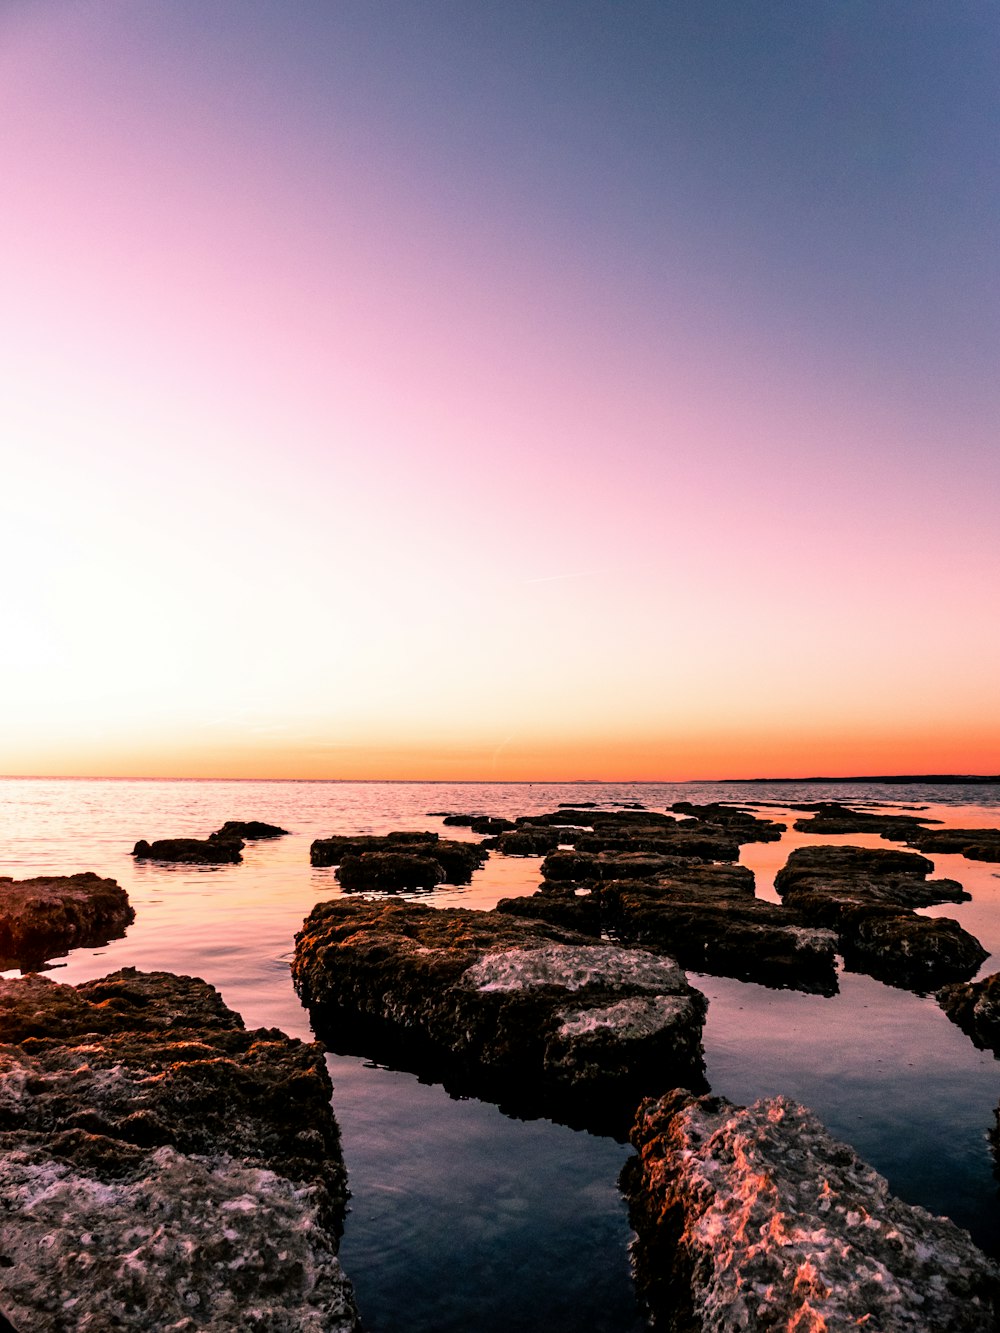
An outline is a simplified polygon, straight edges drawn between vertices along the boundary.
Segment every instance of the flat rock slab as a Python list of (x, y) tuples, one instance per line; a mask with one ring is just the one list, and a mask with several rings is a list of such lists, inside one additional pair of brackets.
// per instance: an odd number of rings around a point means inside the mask
[(834, 801), (810, 807), (815, 811), (812, 818), (796, 820), (794, 826), (797, 830), (817, 835), (863, 832), (877, 834), (886, 840), (902, 842), (911, 847), (933, 854), (957, 854), (973, 860), (1000, 862), (1000, 829), (990, 828), (958, 829), (926, 826), (940, 825), (942, 821), (911, 815), (885, 814), (876, 811), (852, 809)]
[(961, 885), (951, 879), (926, 880), (933, 864), (916, 853), (848, 846), (816, 846), (796, 849), (775, 878), (775, 887), (785, 903), (806, 922), (837, 931), (846, 967), (866, 973), (892, 985), (928, 993), (949, 982), (970, 979), (988, 955), (977, 940), (950, 917), (919, 917), (912, 908), (969, 899)]
[(143, 838), (134, 845), (132, 856), (138, 860), (154, 860), (166, 862), (192, 864), (236, 864), (242, 861), (243, 842), (240, 838), (224, 839), (214, 836), (207, 839), (181, 838), (171, 838), (155, 840), (151, 843)]
[(0, 877), (0, 970), (18, 967), (36, 971), (46, 960), (59, 956), (76, 947), (98, 947), (122, 936), (135, 916), (125, 891), (113, 880), (87, 872), (69, 876), (45, 876), (17, 881), (9, 877)]
[(656, 1329), (723, 1333), (794, 1329), (802, 1333), (844, 1333), (864, 1328), (886, 1333), (985, 1333), (996, 1328), (1000, 1271), (956, 1225), (891, 1196), (887, 1182), (845, 1145), (834, 1140), (810, 1111), (785, 1097), (768, 1098), (744, 1109), (722, 1099), (676, 1093), (642, 1105), (631, 1137), (640, 1155), (626, 1166), (622, 1180), (637, 1237), (634, 1253), (637, 1281), (653, 1313)]
[(676, 859), (662, 864), (649, 880), (546, 881), (534, 896), (501, 900), (497, 910), (514, 915), (537, 918), (597, 935), (609, 933), (620, 942), (670, 953), (685, 968), (777, 987), (831, 995), (837, 992), (835, 932), (808, 924), (785, 907), (755, 898), (753, 873), (744, 866), (698, 865)]
[(403, 831), (380, 835), (336, 835), (312, 842), (309, 859), (314, 866), (337, 866), (336, 877), (345, 889), (365, 891), (375, 890), (391, 892), (431, 888), (440, 883), (456, 885), (469, 884), (474, 873), (488, 860), (489, 850), (480, 843), (441, 839), (436, 832), (414, 832)]
[(978, 1048), (991, 1050), (1000, 1057), (1000, 973), (993, 973), (980, 981), (954, 984), (944, 987), (937, 995), (938, 1002), (950, 1019), (969, 1035)]
[(730, 830), (737, 836), (739, 843), (779, 841), (787, 825), (768, 819), (762, 819), (743, 807), (723, 802), (700, 804), (680, 800), (671, 806), (671, 810)]
[(413, 903), (338, 901), (317, 905), (297, 937), (292, 976), (320, 1034), (334, 1049), (361, 1052), (445, 1081), (449, 1086), (496, 1101), (519, 1115), (545, 1115), (594, 1129), (623, 1132), (640, 1097), (653, 1087), (705, 1087), (701, 1034), (707, 1003), (673, 960), (647, 952), (610, 945), (536, 921), (523, 921), (495, 912), (431, 909)]
[(289, 831), (279, 826), (256, 820), (246, 821), (231, 820), (226, 822), (217, 830), (208, 836), (213, 840), (229, 841), (242, 839), (251, 840), (265, 840), (287, 835)]
[(18, 1332), (170, 1329), (222, 1333), (251, 1328), (277, 1333), (308, 1330), (346, 1333), (357, 1326), (353, 1298), (335, 1253), (347, 1192), (324, 1057), (318, 1045), (294, 1041), (272, 1028), (248, 1032), (211, 986), (195, 978), (125, 970), (75, 988), (36, 977), (0, 982), (0, 1274), (0, 1308)]

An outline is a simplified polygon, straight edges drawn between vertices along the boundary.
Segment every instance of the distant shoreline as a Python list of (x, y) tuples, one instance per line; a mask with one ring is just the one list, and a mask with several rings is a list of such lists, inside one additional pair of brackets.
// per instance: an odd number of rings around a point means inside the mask
[(65, 782), (118, 782), (267, 783), (436, 785), (531, 786), (672, 786), (867, 784), (900, 785), (916, 784), (933, 785), (1000, 785), (1000, 775), (934, 774), (727, 778), (653, 779), (587, 779), (405, 778), (332, 778), (160, 776), (138, 775), (82, 775), (0, 774), (0, 781)]

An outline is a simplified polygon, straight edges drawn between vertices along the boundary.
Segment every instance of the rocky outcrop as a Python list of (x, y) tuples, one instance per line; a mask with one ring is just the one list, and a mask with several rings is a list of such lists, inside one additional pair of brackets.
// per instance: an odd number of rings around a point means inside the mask
[(855, 810), (835, 802), (824, 802), (810, 807), (814, 812), (811, 818), (797, 820), (794, 825), (797, 830), (818, 835), (853, 833), (874, 833), (887, 840), (902, 842), (913, 848), (933, 854), (957, 854), (973, 860), (1000, 862), (1000, 829), (988, 828), (958, 829), (926, 826), (940, 825), (942, 821), (914, 815), (885, 814), (875, 810)]
[(248, 1032), (211, 986), (197, 979), (128, 969), (83, 986), (61, 986), (39, 977), (0, 982), (0, 1305), (17, 1330), (171, 1329), (225, 1333), (239, 1327), (284, 1333), (312, 1328), (347, 1333), (356, 1323), (352, 1294), (335, 1254), (347, 1196), (338, 1133), (329, 1105), (331, 1089), (321, 1050), (269, 1029)]
[(575, 1124), (623, 1133), (640, 1096), (654, 1087), (704, 1087), (701, 1033), (707, 1003), (672, 959), (603, 943), (535, 921), (520, 921), (496, 912), (436, 910), (412, 903), (337, 901), (318, 904), (297, 937), (292, 977), (321, 1037), (335, 1049), (363, 1053), (444, 1080), (451, 1088), (491, 1099), (519, 1114), (546, 1115)]
[(521, 856), (542, 856), (557, 849), (563, 840), (562, 831), (556, 827), (536, 826), (522, 826), (513, 830), (500, 834), (496, 841), (496, 850), (504, 855)]
[(703, 822), (723, 827), (737, 834), (739, 843), (779, 841), (787, 825), (768, 819), (761, 819), (742, 807), (720, 802), (697, 804), (687, 801), (678, 801), (670, 807), (672, 811), (696, 818)]
[(891, 1196), (887, 1182), (845, 1145), (834, 1140), (809, 1110), (783, 1097), (768, 1098), (744, 1109), (719, 1098), (674, 1093), (642, 1105), (631, 1137), (640, 1155), (627, 1164), (622, 1179), (637, 1237), (634, 1252), (637, 1281), (659, 1330), (705, 1333), (776, 1330), (840, 1333), (863, 1327), (891, 1333), (985, 1333), (996, 1328), (1000, 1271), (956, 1225)]
[(938, 1002), (949, 1018), (971, 1037), (977, 1047), (990, 1050), (1000, 1057), (1000, 973), (993, 973), (980, 981), (954, 984), (944, 987), (937, 995)]
[(483, 815), (448, 813), (443, 818), (443, 822), (446, 826), (469, 827), (472, 832), (487, 835), (496, 835), (515, 827), (513, 821), (502, 817)]
[(402, 831), (384, 835), (338, 835), (314, 841), (310, 850), (310, 862), (316, 866), (337, 866), (336, 876), (346, 889), (394, 891), (431, 888), (440, 883), (456, 885), (468, 884), (473, 874), (488, 859), (489, 851), (479, 843), (440, 839), (437, 833)]
[(932, 854), (959, 854), (967, 859), (989, 862), (1000, 862), (1000, 830), (989, 828), (957, 829), (932, 829), (922, 828), (911, 833), (905, 840), (911, 846)]
[(86, 872), (70, 876), (43, 876), (17, 881), (10, 877), (0, 875), (0, 970), (22, 967), (26, 971), (39, 969), (46, 960), (59, 956), (76, 947), (98, 947), (122, 936), (135, 915), (125, 891), (113, 880)]
[(287, 835), (288, 830), (262, 821), (237, 821), (226, 821), (218, 830), (209, 835), (210, 840), (225, 841), (271, 839)]
[(835, 932), (810, 926), (789, 909), (754, 897), (754, 874), (744, 866), (698, 865), (676, 859), (662, 862), (648, 878), (575, 881), (546, 880), (533, 896), (501, 900), (496, 910), (519, 916), (534, 917), (597, 935), (608, 933), (621, 942), (668, 952), (685, 968), (777, 987), (789, 987), (827, 995), (837, 992)]
[(214, 836), (208, 839), (180, 838), (159, 839), (151, 843), (143, 839), (135, 844), (132, 854), (137, 860), (154, 860), (190, 864), (236, 864), (242, 861), (242, 851), (244, 844), (241, 839), (224, 840)]
[(932, 863), (911, 852), (843, 846), (797, 848), (775, 878), (775, 887), (785, 903), (806, 922), (836, 930), (846, 966), (894, 985), (927, 992), (948, 982), (969, 979), (988, 955), (976, 939), (949, 917), (920, 917), (911, 909), (970, 897), (955, 880), (925, 880)]

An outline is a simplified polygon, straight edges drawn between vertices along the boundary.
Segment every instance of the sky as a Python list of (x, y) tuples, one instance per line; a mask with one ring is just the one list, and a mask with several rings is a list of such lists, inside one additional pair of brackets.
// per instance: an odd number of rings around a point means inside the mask
[(0, 0), (0, 774), (27, 775), (668, 780), (769, 775), (1000, 771), (1000, 373), (1000, 13), (991, 0), (756, 0), (295, 0)]

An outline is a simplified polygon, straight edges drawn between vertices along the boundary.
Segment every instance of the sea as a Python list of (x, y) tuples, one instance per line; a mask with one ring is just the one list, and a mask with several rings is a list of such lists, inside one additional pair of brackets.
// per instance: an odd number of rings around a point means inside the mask
[[(560, 803), (633, 801), (664, 811), (676, 800), (775, 803), (760, 813), (789, 823), (781, 842), (744, 846), (741, 861), (755, 872), (758, 896), (774, 900), (773, 877), (793, 848), (816, 842), (890, 846), (867, 835), (816, 838), (792, 830), (790, 803), (830, 799), (881, 804), (889, 812), (916, 809), (953, 827), (1000, 827), (1000, 785), (724, 783), (602, 784), (0, 779), (0, 874), (14, 877), (91, 871), (114, 878), (127, 890), (137, 916), (124, 938), (97, 949), (80, 949), (52, 961), (51, 979), (76, 984), (127, 966), (197, 975), (213, 984), (250, 1027), (271, 1026), (310, 1041), (313, 1032), (289, 980), (295, 933), (314, 904), (340, 895), (333, 870), (309, 865), (310, 842), (334, 834), (443, 829), (439, 811), (513, 816), (552, 810)], [(330, 1053), (328, 1059), (352, 1195), (340, 1253), (369, 1333), (517, 1333), (543, 1329), (548, 1333), (631, 1333), (648, 1325), (632, 1288), (628, 1212), (616, 1183), (630, 1146), (542, 1120), (514, 1120), (486, 1102), (452, 1098), (440, 1086), (364, 1059)], [(987, 1133), (995, 1125), (1000, 1087), (997, 1063), (946, 1018), (935, 1000), (842, 971), (838, 995), (822, 997), (692, 973), (688, 977), (710, 999), (704, 1038), (710, 1088), (742, 1105), (781, 1092), (804, 1103), (886, 1177), (895, 1193), (967, 1228), (986, 1251), (1000, 1255), (1000, 1207)], [(290, 829), (289, 837), (247, 844), (240, 866), (200, 867), (134, 862), (130, 851), (139, 838), (206, 835), (229, 819), (261, 819)], [(972, 900), (926, 910), (955, 917), (991, 951), (982, 976), (1000, 967), (1000, 866), (938, 855), (934, 872), (960, 880)], [(430, 904), (488, 910), (501, 898), (534, 892), (542, 859), (493, 856), (467, 887), (445, 887), (418, 896)]]

